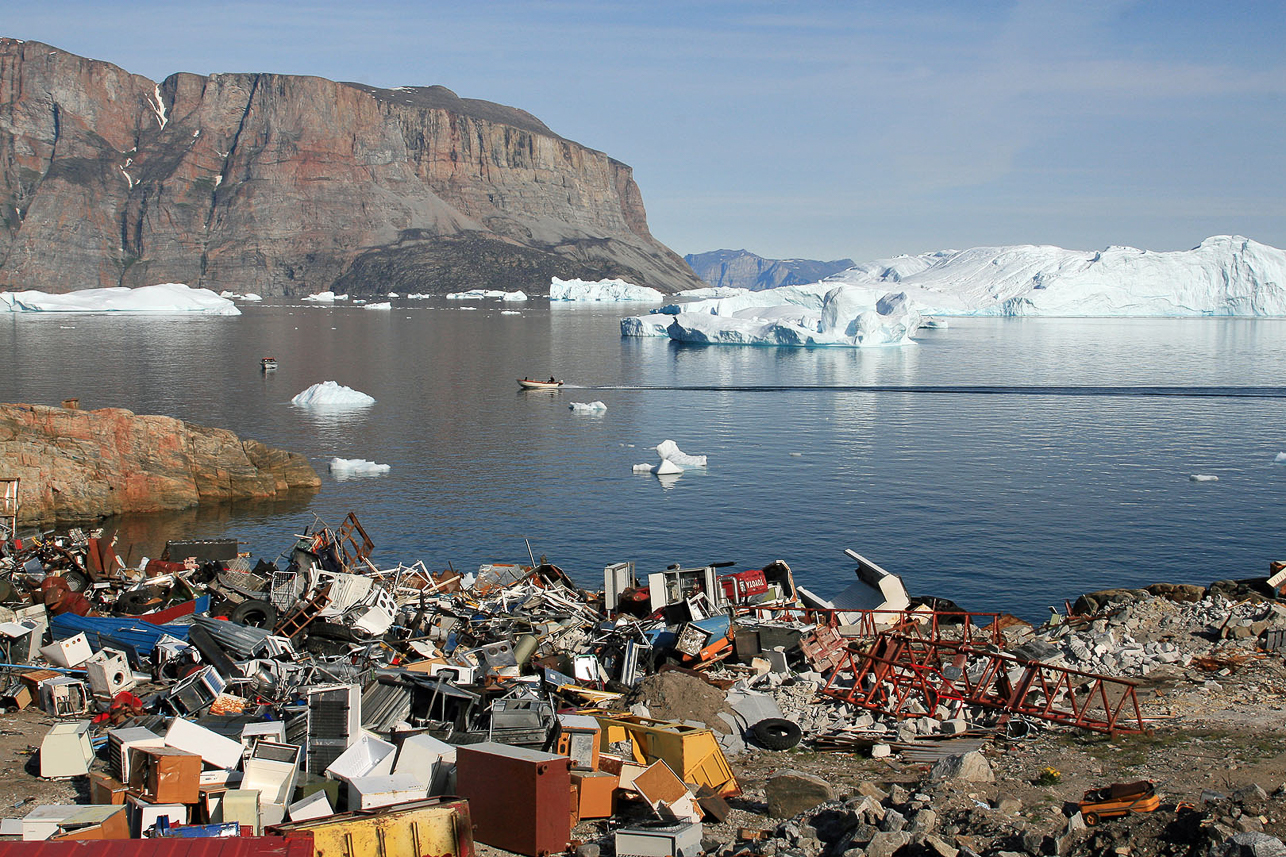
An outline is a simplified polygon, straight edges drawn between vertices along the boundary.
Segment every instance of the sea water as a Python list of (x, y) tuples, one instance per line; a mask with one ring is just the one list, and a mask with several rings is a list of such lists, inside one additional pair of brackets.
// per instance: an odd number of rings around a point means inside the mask
[[(548, 557), (585, 586), (600, 586), (603, 565), (631, 559), (641, 575), (670, 566), (734, 560), (743, 569), (785, 559), (800, 583), (825, 596), (853, 582), (849, 547), (902, 577), (911, 593), (949, 598), (969, 610), (1013, 612), (1030, 620), (1090, 589), (1261, 576), (1283, 553), (1285, 466), (1273, 462), (1286, 445), (1281, 387), (1286, 319), (951, 320), (947, 329), (920, 331), (917, 346), (868, 350), (697, 346), (619, 337), (618, 319), (640, 307), (438, 301), (394, 301), (392, 311), (368, 311), (359, 306), (246, 305), (241, 316), (22, 315), (0, 319), (0, 400), (49, 404), (79, 396), (82, 408), (121, 407), (219, 427), (306, 455), (323, 475), (323, 490), (308, 500), (198, 510), (122, 521), (120, 552), (134, 560), (158, 554), (167, 538), (233, 536), (255, 555), (272, 559), (318, 517), (333, 526), (355, 511), (377, 547), (371, 559), (382, 565), (421, 560), (431, 569), (475, 570), (481, 562)], [(345, 410), (303, 409), (288, 404), (294, 395), (328, 379), (375, 397), (371, 407)], [(667, 439), (710, 462), (671, 481), (632, 473), (633, 464), (657, 462), (653, 447)], [(325, 467), (335, 457), (389, 464), (389, 473), (363, 478), (336, 478)], [(568, 383), (558, 392), (519, 391), (515, 379), (554, 375)], [(1102, 395), (1122, 386), (1206, 388), (1200, 398), (1159, 390)], [(575, 413), (569, 403), (596, 401), (606, 410)], [(1253, 397), (1223, 396), (1248, 386), (1270, 388)], [(278, 371), (260, 372), (264, 356), (277, 357)]]

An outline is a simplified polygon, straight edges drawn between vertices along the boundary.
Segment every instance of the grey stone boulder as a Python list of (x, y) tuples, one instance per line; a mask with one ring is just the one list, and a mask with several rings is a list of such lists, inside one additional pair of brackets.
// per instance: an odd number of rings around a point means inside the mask
[(778, 772), (769, 778), (766, 785), (765, 794), (767, 799), (769, 816), (776, 818), (790, 818), (836, 798), (831, 785), (819, 777), (795, 770), (784, 770)]
[(929, 779), (936, 781), (945, 780), (961, 780), (969, 782), (995, 782), (995, 776), (990, 764), (980, 752), (973, 751), (962, 755), (945, 756), (932, 766)]
[(1226, 840), (1218, 853), (1223, 857), (1286, 857), (1286, 845), (1279, 839), (1268, 834), (1260, 832), (1241, 832), (1233, 835)]

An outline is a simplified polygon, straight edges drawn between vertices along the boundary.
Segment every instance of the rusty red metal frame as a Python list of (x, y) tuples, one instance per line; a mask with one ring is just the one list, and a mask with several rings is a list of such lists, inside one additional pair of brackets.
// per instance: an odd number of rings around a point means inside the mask
[(822, 693), (866, 709), (902, 717), (930, 716), (940, 703), (960, 702), (1066, 725), (1109, 734), (1146, 731), (1133, 681), (1023, 660), (1004, 653), (973, 648), (957, 642), (909, 635), (905, 630), (880, 633), (865, 654), (848, 650), (840, 664), (831, 673)]

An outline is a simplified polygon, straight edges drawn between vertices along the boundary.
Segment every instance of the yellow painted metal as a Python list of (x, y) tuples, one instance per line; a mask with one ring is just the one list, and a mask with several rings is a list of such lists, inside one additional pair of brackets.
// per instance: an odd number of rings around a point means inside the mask
[(662, 759), (683, 782), (699, 786), (704, 785), (722, 797), (737, 796), (742, 792), (711, 729), (688, 726), (682, 723), (618, 714), (581, 710), (597, 719), (600, 725), (600, 751), (609, 751), (610, 744), (627, 741), (631, 743), (635, 762), (649, 764)]
[(474, 857), (472, 826), (466, 800), (427, 800), (381, 809), (346, 813), (319, 819), (280, 825), (272, 830), (286, 836), (312, 836), (314, 857)]

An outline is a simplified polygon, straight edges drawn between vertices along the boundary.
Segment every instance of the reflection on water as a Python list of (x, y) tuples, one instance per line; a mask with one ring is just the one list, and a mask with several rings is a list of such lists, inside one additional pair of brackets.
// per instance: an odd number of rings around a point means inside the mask
[[(334, 524), (355, 510), (376, 543), (375, 560), (467, 569), (483, 561), (525, 559), (524, 537), (586, 585), (600, 585), (603, 565), (633, 559), (641, 572), (732, 559), (750, 567), (785, 558), (802, 582), (825, 595), (853, 580), (843, 549), (850, 546), (904, 577), (910, 591), (948, 597), (968, 607), (1041, 617), (1046, 606), (1090, 589), (1261, 575), (1282, 545), (1284, 468), (1271, 463), (1285, 445), (1280, 401), (927, 394), (827, 388), (867, 386), (1234, 386), (1277, 384), (1286, 353), (1286, 321), (1271, 319), (1098, 320), (953, 319), (949, 328), (922, 332), (915, 347), (860, 350), (705, 347), (619, 337), (620, 308), (525, 305), (521, 316), (502, 316), (500, 302), (480, 301), (464, 312), (444, 301), (416, 301), (383, 314), (352, 307), (252, 306), (237, 318), (19, 317), (0, 318), (0, 400), (52, 404), (77, 395), (85, 408), (116, 406), (216, 426), (309, 456), (325, 483), (315, 498), (282, 504), (209, 508), (121, 521), (122, 542), (154, 557), (168, 538), (235, 536), (257, 555), (274, 557), (318, 514)], [(294, 395), (328, 379), (375, 397), (361, 413), (334, 416), (288, 405)], [(667, 482), (631, 473), (663, 439), (709, 459), (709, 467)], [(331, 457), (387, 462), (389, 474), (339, 482), (325, 470)], [(518, 392), (514, 379), (554, 375), (570, 385), (555, 393)], [(588, 417), (567, 407), (580, 399), (605, 401), (608, 410)], [(279, 358), (276, 373), (258, 371), (264, 354)], [(1191, 473), (1219, 475), (1218, 483), (1190, 483)]]

